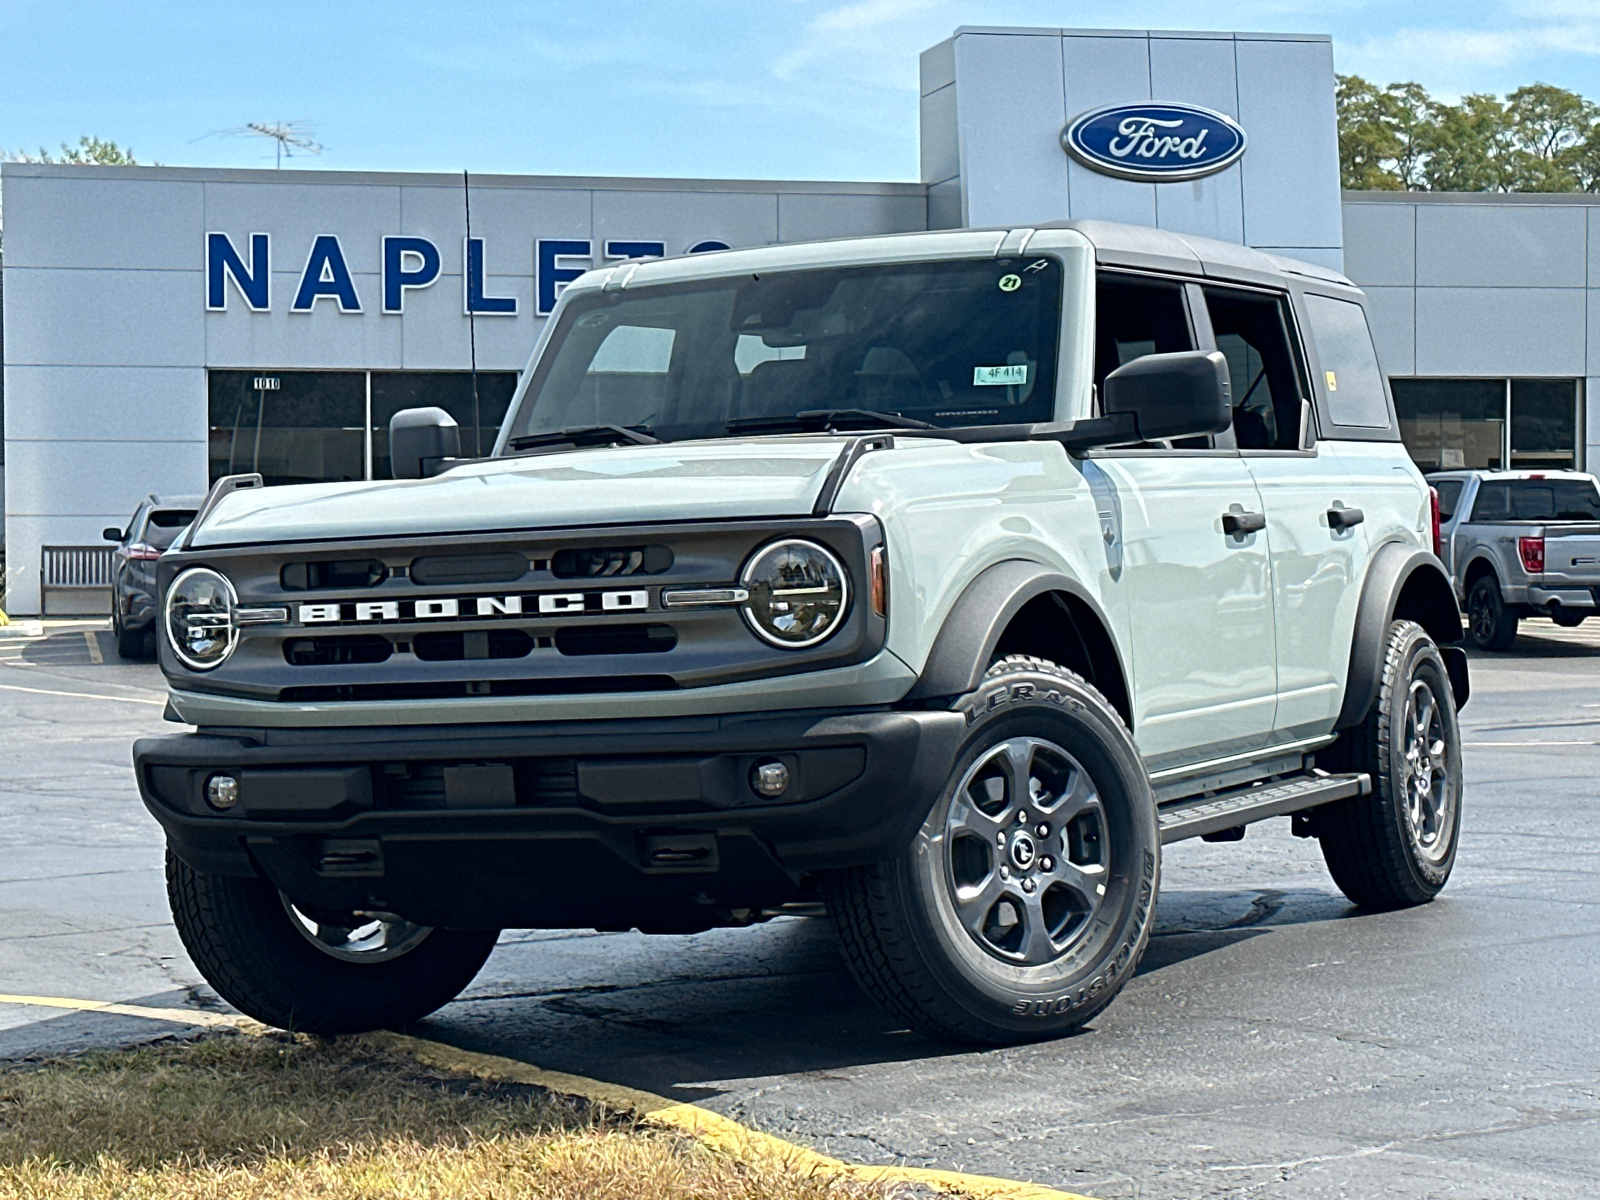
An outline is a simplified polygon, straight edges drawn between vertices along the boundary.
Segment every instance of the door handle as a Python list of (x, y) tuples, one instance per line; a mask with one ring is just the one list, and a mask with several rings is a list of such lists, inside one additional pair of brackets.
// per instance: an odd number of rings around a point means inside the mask
[(1349, 528), (1364, 522), (1364, 513), (1360, 508), (1340, 507), (1334, 507), (1327, 511), (1330, 529), (1337, 530)]
[(1222, 514), (1222, 526), (1225, 534), (1237, 536), (1242, 536), (1263, 530), (1266, 525), (1265, 513), (1228, 511)]

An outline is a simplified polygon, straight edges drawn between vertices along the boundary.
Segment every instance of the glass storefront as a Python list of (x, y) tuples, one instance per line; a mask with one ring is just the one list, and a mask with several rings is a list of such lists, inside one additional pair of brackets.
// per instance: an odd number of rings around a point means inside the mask
[(388, 423), (394, 413), (406, 407), (437, 406), (451, 413), (461, 426), (462, 451), (467, 457), (489, 452), (516, 385), (516, 372), (477, 372), (476, 379), (468, 372), (256, 371), (210, 371), (209, 376), (209, 480), (231, 474), (259, 472), (267, 485), (389, 478)]
[(1413, 459), (1423, 471), (1470, 469), (1536, 468), (1572, 468), (1580, 465), (1579, 381), (1572, 379), (1391, 379), (1402, 438)]
[(372, 372), (371, 428), (372, 438), (372, 478), (385, 479), (391, 476), (388, 442), (389, 423), (394, 414), (406, 408), (430, 406), (444, 408), (460, 425), (462, 455), (469, 457), (485, 456), (492, 450), (498, 429), (508, 409), (519, 376), (513, 372), (478, 372), (475, 392), (470, 372), (409, 372)]

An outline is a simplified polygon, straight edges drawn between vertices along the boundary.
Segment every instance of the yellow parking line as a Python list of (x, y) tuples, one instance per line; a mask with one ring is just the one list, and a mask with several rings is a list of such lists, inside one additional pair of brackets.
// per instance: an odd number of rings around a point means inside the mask
[(0, 994), (0, 1004), (54, 1008), (103, 1013), (206, 1027), (228, 1027), (251, 1031), (261, 1031), (268, 1028), (249, 1018), (234, 1014), (214, 1013), (195, 1009), (163, 1008), (66, 998), (25, 995)]
[(95, 631), (91, 630), (84, 630), (83, 633), (91, 663), (97, 665), (103, 664), (103, 656), (98, 643)]
[[(1092, 1198), (1031, 1183), (957, 1172), (912, 1167), (851, 1164), (752, 1128), (710, 1110), (632, 1088), (558, 1071), (549, 1071), (510, 1058), (467, 1051), (441, 1043), (400, 1034), (380, 1033), (373, 1040), (436, 1068), (486, 1079), (536, 1086), (552, 1092), (577, 1096), (616, 1110), (633, 1113), (649, 1123), (680, 1131), (723, 1153), (739, 1159), (774, 1158), (796, 1169), (817, 1175), (846, 1177), (868, 1183), (915, 1183), (976, 1200), (1088, 1200)], [(269, 1028), (247, 1017), (188, 1009), (159, 1008), (67, 998), (0, 994), (0, 1004), (61, 1008), (212, 1027), (229, 1027), (255, 1034)]]

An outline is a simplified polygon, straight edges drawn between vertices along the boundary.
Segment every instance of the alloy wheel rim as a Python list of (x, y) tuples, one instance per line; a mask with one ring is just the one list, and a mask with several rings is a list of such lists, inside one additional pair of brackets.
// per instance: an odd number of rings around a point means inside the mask
[[(280, 898), (295, 930), (321, 952), (341, 961), (360, 963), (370, 963), (398, 958), (416, 947), (432, 932), (432, 927), (416, 924), (394, 914), (377, 912), (321, 913), (315, 915), (300, 908), (286, 895), (280, 892)], [(318, 915), (329, 919), (319, 921)]]
[(937, 834), (944, 887), (956, 921), (985, 953), (1004, 962), (1029, 967), (1046, 965), (1066, 955), (1092, 927), (1104, 900), (1109, 878), (1110, 850), (1105, 811), (1092, 777), (1073, 756), (1052, 741), (1020, 736), (993, 745), (968, 767), (950, 798)]
[(1454, 809), (1453, 776), (1442, 710), (1432, 686), (1424, 679), (1413, 680), (1408, 691), (1403, 726), (1402, 785), (1406, 817), (1413, 843), (1427, 861), (1437, 864), (1445, 858), (1450, 848), (1450, 827)]
[(1473, 634), (1480, 640), (1486, 641), (1492, 637), (1494, 630), (1494, 620), (1492, 611), (1487, 599), (1480, 595), (1474, 596), (1469, 606), (1469, 618)]

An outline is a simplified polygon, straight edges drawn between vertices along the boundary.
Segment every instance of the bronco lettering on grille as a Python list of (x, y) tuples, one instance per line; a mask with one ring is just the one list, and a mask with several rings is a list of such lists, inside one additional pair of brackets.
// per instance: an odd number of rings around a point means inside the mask
[(529, 613), (569, 615), (645, 611), (651, 607), (648, 589), (614, 589), (572, 592), (465, 597), (435, 597), (412, 600), (311, 603), (297, 605), (297, 618), (301, 625), (360, 624), (516, 617)]

